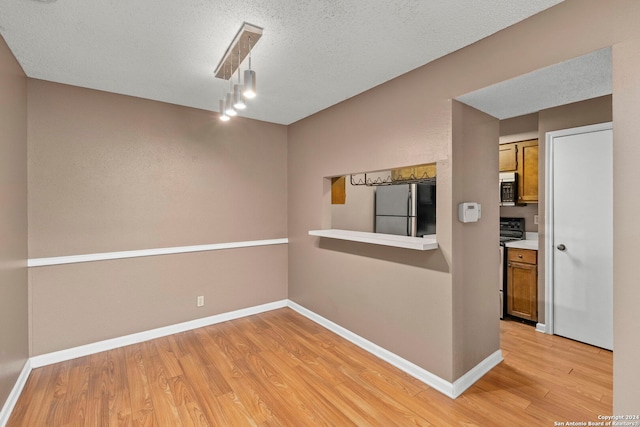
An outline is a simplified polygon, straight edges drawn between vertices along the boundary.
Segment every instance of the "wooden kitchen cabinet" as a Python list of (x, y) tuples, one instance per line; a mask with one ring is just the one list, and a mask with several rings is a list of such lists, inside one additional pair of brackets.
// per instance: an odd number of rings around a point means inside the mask
[(518, 173), (518, 204), (529, 203), (538, 203), (538, 139), (529, 140), (499, 145), (499, 166), (500, 172), (512, 172), (514, 171)]
[(513, 248), (507, 248), (507, 314), (524, 319), (537, 322), (537, 251), (533, 250)]
[(391, 171), (391, 176), (392, 180), (397, 181), (416, 179), (435, 178), (436, 176), (436, 163), (430, 164), (425, 164), (406, 167), (393, 169)]
[(518, 143), (518, 203), (527, 203), (538, 202), (538, 139)]
[(346, 176), (337, 177), (331, 178), (331, 204), (346, 204)]
[(510, 143), (508, 144), (501, 144), (499, 147), (499, 172), (510, 172), (517, 171), (517, 143)]

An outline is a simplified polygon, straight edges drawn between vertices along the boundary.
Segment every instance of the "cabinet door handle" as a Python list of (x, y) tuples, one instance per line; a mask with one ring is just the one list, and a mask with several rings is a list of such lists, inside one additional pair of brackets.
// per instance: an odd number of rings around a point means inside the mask
[(558, 250), (560, 251), (564, 251), (566, 250), (566, 246), (563, 244), (559, 244), (557, 247)]
[(522, 254), (518, 254), (518, 258), (523, 258), (523, 255)]

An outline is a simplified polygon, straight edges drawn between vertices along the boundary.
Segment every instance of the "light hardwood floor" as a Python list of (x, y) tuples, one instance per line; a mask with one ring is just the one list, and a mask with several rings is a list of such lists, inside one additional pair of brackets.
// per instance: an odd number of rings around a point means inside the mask
[(535, 332), (533, 327), (510, 321), (501, 322), (501, 342), (505, 360), (457, 399), (452, 400), (293, 311), (285, 308), (60, 363), (33, 370), (7, 426), (250, 426), (392, 426), (419, 425), (430, 426), (553, 426), (555, 421), (597, 421), (597, 415), (612, 414), (612, 352), (557, 337)]

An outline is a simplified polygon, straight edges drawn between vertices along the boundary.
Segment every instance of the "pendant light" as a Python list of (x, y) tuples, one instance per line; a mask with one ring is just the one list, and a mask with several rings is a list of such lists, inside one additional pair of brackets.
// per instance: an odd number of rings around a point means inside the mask
[(244, 110), (246, 107), (245, 101), (243, 93), (243, 86), (240, 81), (240, 63), (241, 57), (240, 48), (238, 45), (238, 71), (237, 69), (238, 77), (238, 83), (234, 87), (233, 96), (234, 106), (236, 110)]
[(229, 121), (230, 119), (226, 112), (225, 100), (220, 100), (219, 102), (220, 116), (220, 120), (224, 122)]
[(244, 71), (244, 94), (245, 98), (249, 99), (253, 99), (256, 95), (256, 73), (251, 68), (251, 39), (250, 35), (248, 39), (249, 45), (249, 58), (248, 69)]
[(223, 88), (223, 92), (222, 97), (219, 101), (220, 119), (221, 121), (226, 122), (230, 120), (230, 118), (228, 114), (227, 113), (226, 102), (226, 98), (224, 92), (224, 86)]
[[(226, 81), (228, 80), (229, 85), (228, 92), (223, 84), (222, 96), (219, 101), (220, 115), (220, 120), (225, 121), (229, 121), (231, 117), (236, 115), (247, 107), (245, 98), (252, 98), (256, 96), (256, 74), (251, 67), (251, 51), (254, 46), (261, 38), (263, 33), (263, 28), (244, 22), (223, 56), (215, 70), (215, 77)], [(241, 68), (241, 64), (249, 55), (248, 67), (244, 72), (244, 81), (242, 81)], [(238, 73), (237, 84), (233, 85), (233, 77), (236, 72)]]
[(231, 117), (237, 116), (237, 112), (234, 107), (232, 98), (232, 94), (228, 91), (225, 98), (226, 114)]
[(232, 77), (230, 73), (229, 80), (229, 92), (227, 92), (225, 99), (226, 113), (228, 116), (233, 117), (237, 115), (237, 112), (234, 107), (232, 91)]

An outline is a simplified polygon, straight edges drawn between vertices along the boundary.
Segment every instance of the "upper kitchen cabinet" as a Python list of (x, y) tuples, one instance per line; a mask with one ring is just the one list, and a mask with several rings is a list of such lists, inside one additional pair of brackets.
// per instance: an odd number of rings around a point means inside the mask
[(512, 172), (517, 170), (517, 143), (510, 143), (508, 144), (501, 144), (499, 147), (499, 172)]
[(538, 139), (517, 142), (504, 144), (499, 145), (499, 166), (500, 172), (517, 172), (518, 176), (518, 204), (538, 202)]
[(538, 139), (518, 143), (518, 199), (519, 203), (538, 203)]
[(335, 177), (331, 178), (331, 204), (346, 204), (346, 176), (341, 176), (339, 177)]

